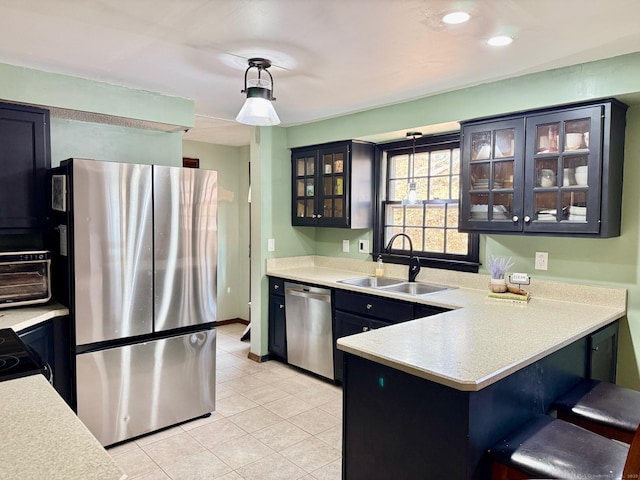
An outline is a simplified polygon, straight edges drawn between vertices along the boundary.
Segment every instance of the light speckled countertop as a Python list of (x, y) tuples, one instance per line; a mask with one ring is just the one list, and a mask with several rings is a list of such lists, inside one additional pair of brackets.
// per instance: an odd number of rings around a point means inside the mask
[(0, 425), (0, 479), (45, 479), (49, 480), (122, 479), (127, 477), (106, 451), (51, 386), (42, 375), (33, 375), (0, 383), (0, 398), (2, 398), (2, 421)]
[(0, 328), (10, 328), (17, 332), (46, 321), (53, 318), (70, 314), (68, 308), (56, 302), (47, 302), (49, 303), (30, 306), (7, 308), (0, 309)]
[[(337, 283), (341, 280), (372, 274), (375, 263), (314, 256), (267, 260), (267, 274), (287, 279), (449, 308), (448, 312), (338, 339), (339, 349), (429, 380), (464, 391), (477, 391), (626, 315), (626, 290), (582, 285), (542, 282), (526, 287), (533, 295), (529, 303), (519, 304), (487, 299), (488, 277), (483, 275), (423, 269), (417, 280), (457, 287), (457, 288), (418, 297), (413, 297)], [(407, 266), (387, 265), (387, 275), (405, 279)], [(571, 298), (571, 302), (558, 298)]]

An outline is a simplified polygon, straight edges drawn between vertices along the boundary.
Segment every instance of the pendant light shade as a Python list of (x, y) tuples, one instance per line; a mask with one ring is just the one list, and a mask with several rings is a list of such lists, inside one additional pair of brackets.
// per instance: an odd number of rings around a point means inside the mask
[[(236, 118), (238, 122), (249, 125), (262, 126), (271, 126), (280, 124), (280, 120), (273, 106), (272, 102), (276, 100), (273, 96), (273, 78), (267, 69), (272, 65), (269, 60), (258, 58), (253, 58), (248, 60), (249, 66), (245, 72), (244, 83), (244, 88), (240, 93), (246, 93), (247, 98)], [(257, 69), (257, 78), (247, 79), (250, 69)], [(263, 71), (267, 74), (269, 78), (262, 78)]]

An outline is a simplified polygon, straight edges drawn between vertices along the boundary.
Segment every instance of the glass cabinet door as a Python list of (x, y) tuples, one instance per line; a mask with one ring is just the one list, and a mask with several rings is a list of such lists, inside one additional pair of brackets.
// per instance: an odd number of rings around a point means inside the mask
[(525, 197), (525, 230), (542, 232), (568, 232), (597, 233), (600, 229), (598, 223), (600, 212), (600, 161), (601, 113), (602, 107), (595, 106), (536, 116), (527, 117), (527, 163)]
[(522, 118), (465, 126), (463, 128), (462, 200), (461, 205), (462, 217), (460, 221), (462, 228), (490, 230), (518, 230), (522, 228), (519, 224), (522, 208), (522, 167), (524, 136), (524, 122)]
[(322, 180), (321, 211), (320, 212), (321, 223), (329, 225), (341, 225), (345, 224), (346, 213), (345, 208), (345, 202), (347, 183), (347, 162), (348, 148), (342, 147), (324, 149), (320, 151), (320, 155), (322, 170), (320, 177)]
[(301, 152), (293, 159), (293, 166), (295, 173), (294, 181), (295, 183), (294, 190), (295, 194), (294, 203), (294, 216), (299, 220), (301, 224), (311, 224), (315, 223), (316, 215), (316, 151), (309, 151), (307, 152)]

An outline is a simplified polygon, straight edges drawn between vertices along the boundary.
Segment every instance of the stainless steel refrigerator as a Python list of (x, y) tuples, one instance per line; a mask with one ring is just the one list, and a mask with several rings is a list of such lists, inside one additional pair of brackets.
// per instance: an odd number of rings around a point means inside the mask
[(52, 215), (60, 248), (57, 262), (67, 288), (63, 290), (70, 308), (75, 349), (75, 370), (78, 415), (103, 445), (109, 445), (213, 412), (215, 405), (215, 346), (217, 243), (217, 171), (71, 159), (51, 171)]

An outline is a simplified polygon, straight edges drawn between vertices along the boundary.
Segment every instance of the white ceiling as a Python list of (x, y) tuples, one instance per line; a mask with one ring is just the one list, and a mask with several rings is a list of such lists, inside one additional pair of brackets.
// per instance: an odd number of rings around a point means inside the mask
[[(243, 75), (250, 57), (266, 57), (273, 62), (275, 106), (284, 126), (319, 120), (503, 78), (619, 55), (640, 50), (640, 2), (636, 0), (183, 0), (0, 0), (0, 62), (195, 99), (196, 125), (185, 137), (225, 145), (248, 144), (249, 130), (233, 121), (243, 102)], [(443, 25), (440, 20), (442, 14), (464, 7), (473, 17), (464, 25)], [(516, 41), (508, 47), (492, 48), (485, 44), (487, 38), (500, 32), (512, 35)]]

